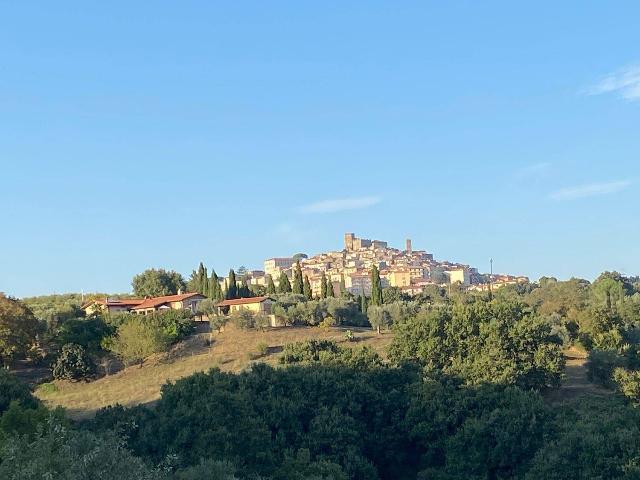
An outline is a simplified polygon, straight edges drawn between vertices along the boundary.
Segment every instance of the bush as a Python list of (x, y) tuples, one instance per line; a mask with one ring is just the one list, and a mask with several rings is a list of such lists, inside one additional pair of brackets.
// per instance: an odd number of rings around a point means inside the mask
[(22, 382), (12, 374), (4, 368), (0, 368), (0, 414), (7, 410), (12, 401), (16, 401), (25, 408), (35, 408), (40, 404), (32, 395), (27, 385)]
[(33, 439), (23, 436), (12, 436), (0, 451), (0, 479), (58, 479), (62, 480), (83, 479), (120, 480), (125, 479), (148, 480), (160, 480), (163, 476), (146, 466), (142, 460), (134, 456), (124, 448), (123, 442), (112, 433), (107, 433), (102, 437), (98, 437), (88, 432), (70, 430), (54, 419), (50, 419), (45, 428), (41, 428)]
[(183, 339), (195, 331), (195, 324), (192, 313), (187, 310), (167, 310), (160, 312), (156, 312), (146, 315), (140, 315), (132, 313), (128, 313), (115, 315), (110, 318), (110, 324), (119, 330), (124, 325), (131, 322), (139, 323), (141, 321), (156, 329), (161, 330), (171, 344)]
[(268, 327), (270, 326), (270, 320), (268, 316), (264, 314), (260, 313), (259, 313), (254, 316), (254, 327), (263, 331)]
[(608, 388), (615, 388), (616, 384), (613, 379), (613, 374), (614, 370), (625, 365), (625, 360), (616, 351), (608, 350), (592, 350), (589, 354), (589, 360), (587, 363), (587, 378), (592, 382)]
[(619, 389), (622, 394), (636, 404), (640, 404), (640, 371), (632, 371), (621, 368), (616, 368), (613, 373), (613, 378)]
[(220, 333), (224, 328), (229, 321), (229, 317), (224, 315), (216, 314), (213, 314), (209, 316), (210, 331), (216, 330)]
[(284, 347), (283, 354), (279, 362), (286, 364), (305, 362), (315, 362), (320, 361), (322, 356), (326, 354), (338, 354), (340, 350), (336, 342), (328, 340), (309, 340), (304, 342), (287, 343)]
[(107, 324), (102, 318), (96, 317), (92, 318), (75, 318), (64, 321), (56, 333), (55, 341), (58, 345), (63, 346), (67, 344), (74, 344), (79, 345), (92, 352), (98, 352), (101, 348), (101, 344), (103, 339), (114, 334), (116, 329), (112, 326)]
[(257, 349), (259, 356), (266, 356), (269, 350), (269, 346), (268, 344), (264, 342), (260, 342), (257, 347)]
[(95, 374), (96, 369), (95, 365), (91, 359), (87, 354), (84, 347), (80, 345), (70, 343), (63, 346), (59, 355), (53, 366), (52, 372), (55, 379), (78, 380), (86, 380)]
[(141, 365), (147, 357), (155, 353), (159, 353), (167, 350), (170, 344), (172, 339), (167, 333), (142, 316), (136, 316), (120, 326), (117, 331), (116, 335), (107, 339), (104, 343), (104, 347), (117, 355), (126, 363), (133, 363), (137, 362)]
[(255, 319), (256, 315), (252, 310), (242, 308), (236, 312), (232, 313), (229, 317), (230, 321), (238, 328), (243, 329), (251, 329), (255, 327)]
[(356, 341), (356, 339), (352, 331), (351, 330), (347, 330), (344, 335), (345, 340), (348, 342), (352, 342)]

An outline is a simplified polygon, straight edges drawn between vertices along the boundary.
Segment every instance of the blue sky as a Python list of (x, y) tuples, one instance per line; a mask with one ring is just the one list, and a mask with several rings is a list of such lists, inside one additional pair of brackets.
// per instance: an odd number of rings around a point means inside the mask
[(406, 237), (438, 258), (466, 262), (486, 271), (491, 256), (498, 272), (592, 278), (605, 268), (640, 275), (639, 215), (640, 147), (640, 6), (638, 2), (345, 2), (0, 2), (0, 202), (3, 208), (0, 238), (0, 291), (17, 296), (75, 291), (128, 292), (132, 275), (149, 267), (165, 267), (187, 274), (202, 260), (222, 274), (237, 266), (260, 267), (264, 258), (340, 248), (344, 231), (386, 240), (399, 247)]

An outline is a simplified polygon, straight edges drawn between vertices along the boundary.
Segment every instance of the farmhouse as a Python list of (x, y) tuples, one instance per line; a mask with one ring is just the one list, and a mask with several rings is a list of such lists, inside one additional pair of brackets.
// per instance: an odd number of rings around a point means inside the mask
[(232, 313), (237, 312), (243, 309), (249, 310), (259, 314), (272, 315), (272, 309), (273, 299), (267, 296), (259, 296), (261, 297), (244, 298), (225, 300), (216, 305), (218, 309), (219, 313)]
[(103, 299), (96, 299), (85, 303), (82, 307), (88, 317), (89, 316), (95, 313), (101, 313), (105, 312), (109, 314), (122, 313), (128, 312), (134, 307), (139, 305), (145, 301), (144, 299), (113, 299), (105, 298)]
[(236, 313), (246, 309), (256, 314), (266, 315), (269, 319), (269, 325), (273, 327), (280, 326), (281, 325), (277, 317), (273, 313), (272, 308), (274, 301), (273, 299), (267, 296), (262, 296), (258, 297), (225, 300), (217, 304), (218, 313), (225, 315)]
[(144, 298), (146, 299), (108, 299), (110, 298), (92, 300), (84, 304), (82, 308), (88, 316), (97, 312), (102, 313), (114, 314), (131, 312), (139, 314), (147, 314), (156, 311), (161, 311), (169, 309), (186, 309), (196, 314), (197, 304), (207, 297), (198, 293), (178, 293), (180, 294), (167, 296)]
[(144, 315), (158, 311), (171, 310), (169, 309), (180, 310), (186, 309), (195, 314), (197, 310), (197, 306), (199, 302), (207, 298), (207, 297), (199, 293), (189, 293), (165, 296), (148, 298), (141, 303), (135, 306), (130, 309), (131, 312)]

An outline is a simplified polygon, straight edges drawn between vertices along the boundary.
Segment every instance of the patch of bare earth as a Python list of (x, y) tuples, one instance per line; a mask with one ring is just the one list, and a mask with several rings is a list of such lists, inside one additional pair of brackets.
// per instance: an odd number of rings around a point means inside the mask
[(560, 388), (549, 393), (547, 397), (550, 402), (555, 403), (559, 403), (572, 400), (584, 396), (602, 396), (611, 395), (611, 391), (590, 382), (587, 375), (588, 353), (582, 349), (574, 346), (567, 348), (564, 352), (566, 363), (563, 380)]
[[(88, 383), (56, 381), (52, 387), (36, 390), (36, 395), (50, 407), (62, 406), (66, 409), (70, 417), (75, 419), (90, 418), (100, 408), (116, 404), (127, 406), (152, 403), (160, 399), (160, 389), (165, 383), (216, 367), (223, 371), (238, 372), (257, 362), (277, 365), (282, 348), (286, 343), (316, 339), (331, 339), (345, 346), (369, 345), (384, 356), (392, 337), (391, 333), (377, 334), (369, 329), (350, 328), (358, 341), (351, 343), (345, 340), (346, 328), (294, 327), (270, 329), (264, 332), (252, 330), (246, 331), (229, 326), (221, 333), (213, 333), (211, 337), (212, 343), (209, 347), (209, 335), (202, 324), (198, 333), (175, 346), (170, 352), (149, 359), (141, 366), (132, 366), (113, 374)], [(268, 345), (268, 354), (260, 356), (258, 346), (263, 343)]]

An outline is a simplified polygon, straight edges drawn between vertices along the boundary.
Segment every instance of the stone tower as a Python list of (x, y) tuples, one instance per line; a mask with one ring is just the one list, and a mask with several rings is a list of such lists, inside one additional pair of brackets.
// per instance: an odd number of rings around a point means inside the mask
[(354, 247), (355, 235), (352, 233), (345, 233), (344, 240), (344, 244), (345, 250), (349, 251), (353, 251)]

